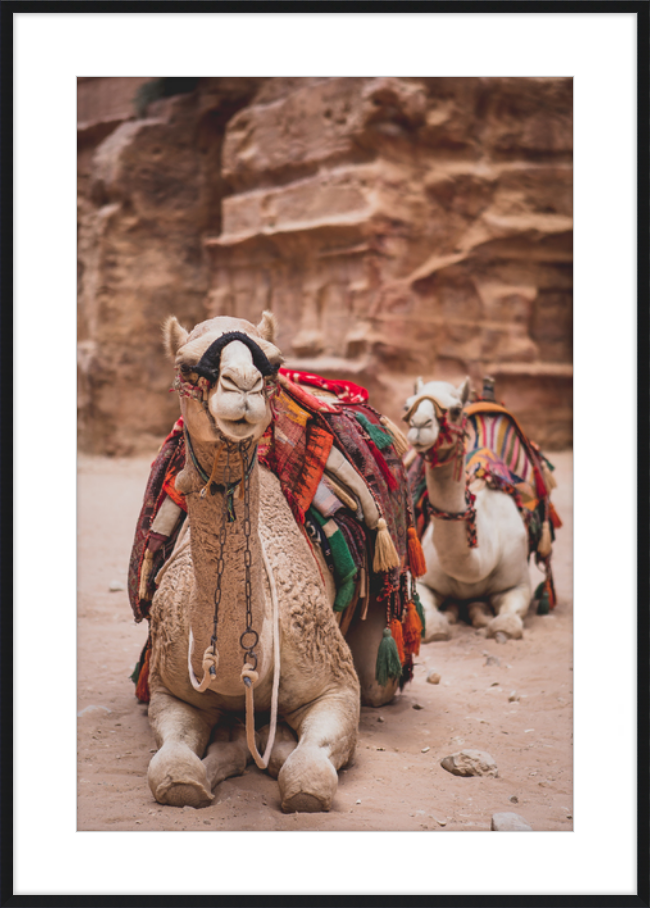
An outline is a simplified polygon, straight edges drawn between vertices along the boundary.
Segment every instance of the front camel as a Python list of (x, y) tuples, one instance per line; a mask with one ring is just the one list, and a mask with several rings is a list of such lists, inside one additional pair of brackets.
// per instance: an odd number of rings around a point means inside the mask
[[(466, 608), (470, 622), (476, 627), (486, 627), (488, 636), (523, 637), (523, 621), (533, 597), (528, 561), (532, 551), (547, 577), (534, 594), (548, 607), (556, 604), (550, 562), (553, 529), (562, 525), (549, 500), (553, 482), (549, 462), (525, 437), (513, 417), (503, 406), (487, 399), (469, 405), (469, 379), (457, 387), (447, 382), (433, 381), (425, 384), (419, 379), (413, 396), (406, 401), (404, 419), (409, 423), (408, 439), (412, 446), (409, 472), (427, 569), (417, 585), (426, 618), (426, 641), (447, 639), (461, 604)], [(452, 603), (447, 612), (440, 610), (443, 603)]]
[[(267, 313), (258, 327), (240, 319), (218, 318), (200, 324), (189, 334), (172, 318), (165, 327), (165, 346), (175, 362), (183, 417), (175, 431), (184, 446), (171, 447), (164, 488), (151, 512), (146, 552), (138, 573), (139, 594), (146, 599), (158, 553), (164, 552), (164, 563), (157, 571), (149, 613), (151, 642), (146, 655), (150, 721), (159, 749), (149, 765), (148, 781), (156, 801), (177, 806), (210, 804), (216, 784), (228, 776), (240, 774), (251, 759), (278, 778), (283, 811), (329, 810), (338, 784), (337, 770), (351, 760), (355, 749), (360, 707), (360, 684), (350, 648), (342, 636), (332, 604), (337, 596), (327, 564), (305, 530), (303, 484), (317, 481), (314, 464), (336, 468), (336, 448), (316, 426), (309, 437), (314, 439), (313, 462), (293, 481), (289, 501), (285, 474), (276, 475), (264, 465), (269, 432), (277, 422), (279, 349), (273, 345), (274, 321)], [(382, 677), (368, 677), (367, 647), (376, 651), (387, 621), (374, 613), (358, 657), (362, 682), (381, 703), (391, 698), (401, 680), (402, 667)], [(253, 723), (258, 715), (268, 716), (269, 726), (260, 732)], [(387, 522), (376, 515), (374, 527), (378, 542)], [(356, 478), (350, 475), (348, 491), (353, 498)], [(300, 420), (299, 406), (288, 414)], [(345, 478), (345, 464), (338, 464), (339, 473)], [(184, 453), (174, 469), (173, 458)]]

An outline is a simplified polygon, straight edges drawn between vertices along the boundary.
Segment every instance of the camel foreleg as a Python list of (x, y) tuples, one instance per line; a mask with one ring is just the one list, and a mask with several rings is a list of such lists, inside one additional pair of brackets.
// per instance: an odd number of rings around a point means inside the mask
[(423, 609), (425, 617), (425, 631), (423, 643), (450, 639), (451, 633), (449, 621), (446, 615), (439, 610), (445, 599), (423, 583), (417, 582), (416, 587)]
[(284, 718), (299, 735), (299, 745), (288, 755), (278, 775), (282, 810), (286, 812), (305, 812), (328, 811), (331, 807), (338, 783), (338, 769), (350, 761), (355, 750), (359, 717), (359, 690), (352, 687), (348, 690), (332, 691)]
[(148, 782), (154, 798), (160, 803), (181, 807), (187, 805), (198, 807), (206, 806), (213, 800), (212, 785), (205, 762), (200, 759), (206, 748), (212, 728), (218, 717), (182, 701), (165, 691), (157, 690), (152, 693), (149, 709), (149, 720), (159, 748), (149, 764)]
[(500, 632), (513, 639), (521, 639), (523, 635), (523, 620), (529, 608), (531, 596), (531, 590), (530, 583), (524, 583), (504, 592), (496, 594), (490, 597), (490, 603), (495, 612), (495, 617), (490, 620), (487, 625), (487, 637), (494, 637)]

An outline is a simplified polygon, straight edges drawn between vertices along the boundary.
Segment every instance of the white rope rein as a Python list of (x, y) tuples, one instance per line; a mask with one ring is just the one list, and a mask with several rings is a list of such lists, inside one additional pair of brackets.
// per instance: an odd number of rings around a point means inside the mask
[[(264, 754), (260, 756), (255, 739), (255, 716), (253, 687), (258, 678), (257, 672), (244, 666), (241, 677), (245, 687), (246, 721), (246, 732), (248, 748), (257, 766), (261, 769), (267, 769), (276, 735), (280, 672), (280, 639), (278, 593), (273, 572), (263, 541), (260, 537), (263, 559), (271, 593), (273, 612), (272, 624), (274, 665), (269, 735)], [(202, 659), (203, 677), (200, 682), (193, 671), (192, 658), (194, 643), (193, 633), (190, 625), (189, 634), (188, 659), (188, 672), (193, 688), (199, 692), (204, 692), (215, 679), (219, 661), (217, 653), (213, 653), (210, 645), (206, 650)]]

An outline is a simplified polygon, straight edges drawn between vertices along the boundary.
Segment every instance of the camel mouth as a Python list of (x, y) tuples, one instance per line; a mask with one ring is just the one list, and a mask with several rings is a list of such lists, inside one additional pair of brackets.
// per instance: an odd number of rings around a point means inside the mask
[(236, 440), (243, 440), (248, 437), (254, 435), (258, 426), (257, 422), (250, 423), (245, 416), (235, 419), (219, 418), (219, 429), (225, 434)]

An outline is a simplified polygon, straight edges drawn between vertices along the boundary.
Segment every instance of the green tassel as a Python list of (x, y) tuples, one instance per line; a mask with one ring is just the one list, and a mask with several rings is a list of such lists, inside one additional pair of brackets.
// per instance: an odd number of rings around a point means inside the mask
[(549, 596), (547, 591), (544, 592), (538, 604), (537, 609), (537, 615), (544, 615), (549, 614), (550, 608), (550, 601)]
[(133, 683), (137, 685), (138, 680), (141, 667), (141, 663), (142, 662), (138, 661), (135, 666), (134, 670), (130, 677)]
[(412, 595), (412, 599), (414, 603), (417, 613), (420, 619), (422, 625), (422, 629), (421, 638), (424, 639), (426, 627), (426, 621), (422, 604), (419, 596), (416, 590), (413, 588)]
[(535, 590), (533, 597), (533, 601), (537, 601), (541, 600), (544, 594), (546, 581), (544, 580), (539, 583)]
[(363, 414), (357, 412), (355, 415), (357, 420), (362, 426), (380, 451), (392, 444), (393, 440), (391, 435), (370, 422), (370, 420)]
[(400, 678), (402, 671), (402, 667), (399, 656), (397, 646), (393, 638), (389, 628), (384, 628), (383, 635), (378, 651), (376, 667), (376, 680), (381, 686), (385, 686), (390, 678)]

